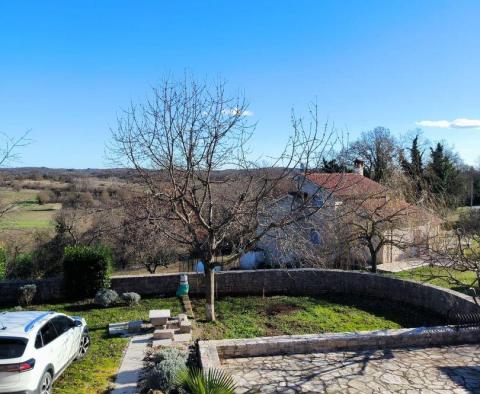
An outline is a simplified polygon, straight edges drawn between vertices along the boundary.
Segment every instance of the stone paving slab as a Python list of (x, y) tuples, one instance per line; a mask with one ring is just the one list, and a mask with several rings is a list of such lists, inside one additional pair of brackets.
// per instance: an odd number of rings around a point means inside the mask
[(256, 389), (263, 393), (344, 393), (351, 394), (368, 393), (437, 394), (463, 394), (480, 393), (480, 345), (461, 345), (438, 347), (371, 350), (321, 353), (228, 359), (222, 361), (222, 368), (232, 375), (238, 383), (240, 394), (250, 389)]
[(151, 334), (139, 335), (132, 337), (126, 349), (119, 369), (116, 378), (111, 394), (135, 394), (138, 392), (137, 385), (138, 380), (143, 367), (143, 360), (145, 356), (145, 352), (147, 345), (151, 342), (152, 336)]

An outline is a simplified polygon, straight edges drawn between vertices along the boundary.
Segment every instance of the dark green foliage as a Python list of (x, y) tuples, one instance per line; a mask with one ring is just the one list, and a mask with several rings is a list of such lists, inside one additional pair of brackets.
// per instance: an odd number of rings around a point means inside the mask
[(34, 253), (21, 253), (12, 258), (8, 263), (8, 267), (6, 275), (8, 279), (36, 279), (37, 275), (36, 265), (34, 259)]
[(428, 166), (428, 172), (427, 177), (430, 189), (430, 191), (449, 206), (453, 206), (458, 205), (460, 198), (465, 192), (465, 184), (459, 171), (456, 167), (450, 156), (445, 153), (444, 146), (438, 142), (435, 148), (430, 148), (431, 152), (431, 161)]
[(414, 185), (415, 189), (415, 197), (419, 199), (421, 195), (424, 188), (424, 178), (423, 155), (423, 151), (420, 151), (418, 144), (419, 135), (418, 134), (413, 138), (411, 147), (409, 150), (410, 161), (408, 161), (401, 150), (399, 160), (402, 168), (407, 177), (410, 178)]
[(37, 291), (37, 286), (34, 284), (30, 284), (19, 287), (18, 292), (18, 302), (20, 306), (25, 307), (29, 306), (32, 302), (35, 295)]
[(2, 247), (0, 247), (0, 280), (4, 280), (6, 277), (7, 261), (7, 257), (5, 249)]
[(207, 371), (203, 371), (198, 368), (192, 368), (190, 369), (185, 369), (179, 372), (177, 379), (178, 385), (184, 389), (189, 393), (194, 394), (234, 394), (236, 387), (235, 383), (232, 377), (223, 370), (210, 369)]
[(80, 246), (69, 246), (65, 248), (64, 255), (64, 279), (66, 292), (68, 296), (76, 299), (89, 297), (90, 298), (94, 297), (98, 290), (110, 287), (111, 262), (112, 263), (111, 253), (109, 249), (102, 246), (95, 246), (95, 247), (79, 245)]

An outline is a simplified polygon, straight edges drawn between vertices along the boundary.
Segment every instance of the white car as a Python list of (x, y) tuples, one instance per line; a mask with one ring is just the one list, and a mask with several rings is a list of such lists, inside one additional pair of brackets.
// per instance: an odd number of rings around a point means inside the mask
[(52, 394), (52, 384), (69, 365), (73, 360), (83, 358), (86, 354), (90, 344), (90, 340), (86, 323), (84, 319), (79, 317), (70, 317), (63, 314), (52, 312), (24, 311), (20, 312), (0, 312), (0, 393), (31, 394)]

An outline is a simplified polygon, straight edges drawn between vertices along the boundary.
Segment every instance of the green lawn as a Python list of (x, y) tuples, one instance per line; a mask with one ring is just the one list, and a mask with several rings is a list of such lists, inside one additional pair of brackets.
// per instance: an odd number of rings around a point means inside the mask
[(465, 284), (465, 286), (460, 286), (453, 281), (446, 278), (442, 278), (438, 276), (446, 276), (446, 272), (442, 268), (425, 266), (414, 269), (393, 274), (395, 276), (404, 279), (410, 279), (443, 287), (462, 292), (468, 295), (472, 295), (467, 285), (473, 282), (475, 275), (473, 272), (454, 272), (453, 274), (455, 278)]
[(208, 323), (204, 321), (204, 315), (203, 300), (196, 299), (192, 301), (198, 324), (196, 336), (202, 339), (242, 338), (288, 334), (299, 334), (369, 330), (408, 327), (441, 324), (441, 319), (426, 312), (404, 305), (383, 300), (365, 297), (356, 297), (337, 295), (327, 295), (321, 298), (280, 296), (268, 297), (227, 297), (220, 300), (216, 303), (216, 309), (218, 321), (214, 323)]
[(61, 204), (54, 203), (39, 205), (36, 197), (39, 191), (37, 190), (23, 189), (17, 192), (9, 189), (0, 189), (0, 202), (3, 204), (14, 204), (13, 209), (0, 219), (0, 230), (7, 230), (30, 229), (48, 229), (53, 228), (53, 218), (56, 212), (61, 208)]
[(54, 394), (89, 394), (106, 392), (119, 366), (123, 351), (129, 340), (122, 338), (113, 338), (108, 336), (107, 327), (109, 323), (142, 319), (147, 320), (149, 309), (171, 309), (173, 314), (181, 313), (181, 305), (176, 298), (160, 299), (154, 298), (142, 300), (139, 306), (132, 307), (122, 306), (111, 308), (97, 308), (86, 302), (45, 305), (34, 306), (28, 309), (41, 310), (51, 310), (85, 318), (88, 324), (92, 340), (92, 345), (89, 353), (84, 360), (72, 363), (60, 378), (54, 385)]

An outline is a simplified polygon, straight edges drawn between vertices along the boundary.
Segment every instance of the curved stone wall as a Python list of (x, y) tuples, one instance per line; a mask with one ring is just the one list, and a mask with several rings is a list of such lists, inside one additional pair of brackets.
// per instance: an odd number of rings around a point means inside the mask
[[(272, 269), (270, 270), (235, 271), (227, 271), (216, 274), (216, 292), (217, 296), (234, 295), (301, 295), (316, 296), (327, 293), (341, 293), (356, 296), (367, 295), (401, 302), (432, 311), (446, 317), (451, 313), (480, 313), (480, 308), (473, 302), (472, 298), (461, 293), (436, 286), (392, 277), (383, 275), (364, 272), (316, 269), (294, 269), (290, 270)], [(143, 295), (163, 294), (169, 296), (174, 295), (179, 283), (179, 274), (170, 275), (150, 275), (131, 277), (112, 277), (112, 288), (120, 292), (133, 291)], [(204, 278), (203, 274), (189, 273), (190, 295), (199, 296), (203, 295), (203, 286)]]
[[(317, 269), (294, 269), (290, 270), (272, 269), (273, 270), (228, 271), (216, 274), (216, 296), (237, 295), (299, 295), (316, 296), (327, 293), (342, 293), (355, 297), (365, 295), (397, 301), (432, 311), (446, 317), (451, 313), (480, 313), (480, 308), (473, 302), (472, 298), (460, 293), (440, 287), (378, 274), (373, 274), (365, 272)], [(174, 296), (179, 283), (179, 274), (157, 275), (125, 276), (112, 277), (111, 287), (118, 292), (134, 291), (144, 296), (160, 295)], [(35, 303), (56, 301), (63, 299), (61, 278), (33, 281), (0, 281), (0, 305), (12, 305), (16, 304), (17, 288), (25, 283), (36, 283), (38, 288)], [(189, 273), (190, 295), (203, 296), (204, 274)]]

